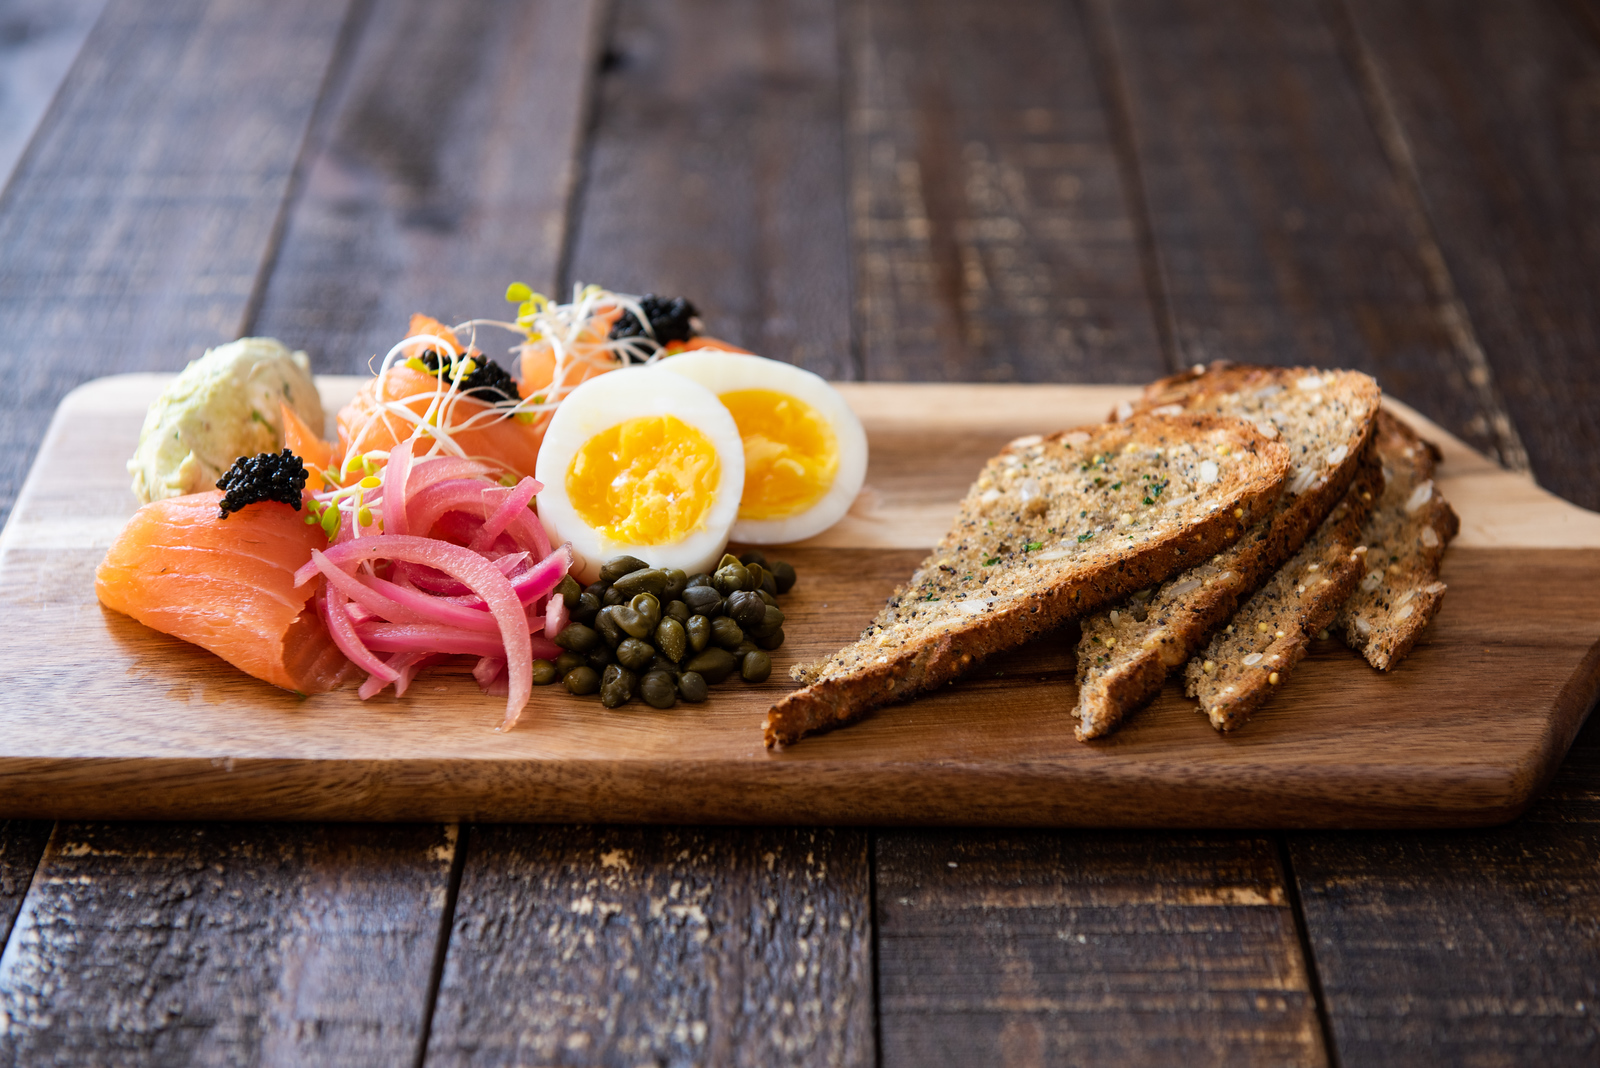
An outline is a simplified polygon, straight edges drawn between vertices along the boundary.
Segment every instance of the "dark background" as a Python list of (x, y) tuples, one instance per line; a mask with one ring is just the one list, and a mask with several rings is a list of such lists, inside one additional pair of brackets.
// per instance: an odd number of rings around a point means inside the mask
[[(717, 336), (841, 379), (1138, 382), (1208, 358), (1357, 367), (1452, 432), (1580, 506), (1600, 508), (1600, 0), (727, 0), (429, 3), (422, 0), (0, 0), (0, 452), (0, 514), (8, 513), (56, 401), (79, 381), (120, 370), (176, 370), (211, 344), (257, 332), (309, 349), (319, 372), (358, 372), (397, 337), (414, 309), (451, 319), (502, 314), (507, 281), (565, 293), (577, 281), (691, 296)], [(1600, 731), (1590, 726), (1544, 800), (1513, 826), (1476, 832), (1273, 834), (450, 826), (4, 824), (0, 831), (0, 1064), (1347, 1064), (1594, 1065), (1600, 1058)]]

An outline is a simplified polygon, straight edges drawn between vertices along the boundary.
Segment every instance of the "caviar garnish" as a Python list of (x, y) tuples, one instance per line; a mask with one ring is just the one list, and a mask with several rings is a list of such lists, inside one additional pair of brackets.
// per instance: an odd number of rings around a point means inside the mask
[(650, 330), (646, 330), (633, 311), (626, 311), (613, 325), (608, 335), (610, 339), (652, 336), (661, 345), (687, 341), (694, 335), (691, 320), (699, 314), (693, 304), (684, 297), (664, 298), (652, 294), (642, 297), (638, 304), (649, 321)]
[[(475, 353), (466, 359), (464, 366), (469, 363), (473, 368), (459, 379), (459, 388), (464, 395), (493, 403), (505, 401), (515, 402), (520, 399), (516, 382), (507, 371), (493, 360)], [(437, 375), (443, 367), (448, 373), (452, 366), (452, 359), (430, 349), (419, 358), (428, 372)]]
[(220, 503), (219, 515), (222, 519), (250, 504), (268, 501), (279, 501), (299, 510), (308, 475), (301, 459), (285, 447), (281, 453), (261, 453), (254, 457), (239, 457), (232, 466), (215, 484), (226, 492)]

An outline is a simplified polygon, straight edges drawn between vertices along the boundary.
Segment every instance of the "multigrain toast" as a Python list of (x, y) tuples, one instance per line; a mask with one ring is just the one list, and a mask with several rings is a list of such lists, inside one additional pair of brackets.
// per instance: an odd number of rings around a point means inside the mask
[(1375, 381), (1360, 372), (1216, 364), (1154, 382), (1126, 413), (1167, 409), (1209, 412), (1249, 419), (1290, 448), (1296, 472), (1274, 509), (1232, 547), (1113, 608), (1084, 619), (1078, 653), (1077, 737), (1084, 741), (1111, 733), (1127, 713), (1154, 698), (1167, 675), (1189, 661), (1218, 627), (1298, 549), (1346, 492), (1372, 437), (1381, 394)]
[(1367, 549), (1360, 544), (1361, 528), (1379, 492), (1381, 475), (1375, 462), (1364, 463), (1350, 489), (1314, 534), (1231, 619), (1185, 668), (1186, 692), (1197, 700), (1217, 731), (1230, 731), (1239, 727), (1285, 685), (1293, 668), (1305, 657), (1314, 636), (1329, 625), (1362, 576)]
[(1288, 449), (1245, 421), (1198, 414), (1143, 415), (1126, 422), (1017, 439), (987, 464), (961, 504), (953, 527), (905, 585), (897, 590), (859, 640), (820, 663), (794, 669), (794, 677), (809, 684), (774, 705), (762, 727), (769, 747), (846, 724), (879, 705), (906, 699), (954, 678), (990, 654), (1016, 645), (1172, 574), (1230, 544), (1272, 506), (1290, 470)]
[(1335, 625), (1349, 647), (1363, 654), (1373, 667), (1387, 671), (1405, 657), (1441, 606), (1446, 585), (1439, 581), (1440, 564), (1446, 547), (1459, 531), (1459, 518), (1433, 485), (1432, 477), (1438, 458), (1437, 450), (1396, 418), (1383, 411), (1378, 422), (1376, 452), (1383, 469), (1384, 486), (1379, 503), (1366, 522), (1361, 536), (1368, 549), (1365, 575), (1339, 613)]

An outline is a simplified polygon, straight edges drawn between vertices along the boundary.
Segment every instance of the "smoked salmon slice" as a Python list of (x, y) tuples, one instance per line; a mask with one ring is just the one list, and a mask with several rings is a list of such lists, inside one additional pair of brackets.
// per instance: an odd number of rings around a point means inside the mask
[(304, 513), (272, 500), (249, 505), (222, 520), (218, 515), (220, 490), (154, 501), (142, 507), (122, 530), (96, 574), (96, 591), (101, 603), (154, 629), (201, 646), (258, 679), (307, 695), (331, 690), (344, 680), (350, 664), (332, 641), (315, 606), (308, 603), (321, 581), (320, 577), (296, 586), (293, 573), (311, 560), (311, 550), (328, 548), (321, 527), (304, 523)]

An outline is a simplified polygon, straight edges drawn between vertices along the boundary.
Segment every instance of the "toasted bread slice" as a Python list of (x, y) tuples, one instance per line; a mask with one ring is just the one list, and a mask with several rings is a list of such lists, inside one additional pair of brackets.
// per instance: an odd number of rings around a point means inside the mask
[(1185, 669), (1186, 692), (1197, 700), (1218, 731), (1235, 730), (1282, 688), (1296, 664), (1306, 655), (1313, 637), (1330, 624), (1363, 575), (1366, 550), (1359, 542), (1363, 521), (1371, 511), (1381, 477), (1375, 463), (1365, 463), (1342, 500), (1307, 542), (1244, 606)]
[(1446, 587), (1438, 578), (1444, 550), (1459, 531), (1459, 519), (1431, 481), (1438, 458), (1437, 450), (1396, 417), (1381, 412), (1375, 445), (1385, 482), (1379, 503), (1366, 523), (1361, 536), (1368, 549), (1365, 575), (1338, 615), (1335, 625), (1349, 647), (1363, 654), (1374, 668), (1388, 671), (1405, 657), (1441, 606)]
[(768, 747), (848, 723), (876, 706), (910, 697), (954, 678), (974, 663), (1155, 582), (1228, 545), (1270, 508), (1290, 470), (1288, 449), (1245, 421), (1198, 414), (1142, 415), (1127, 422), (1018, 439), (989, 461), (961, 505), (953, 527), (905, 585), (898, 589), (859, 640), (822, 662), (794, 670), (795, 678), (810, 684), (779, 701), (762, 725)]
[(1129, 411), (1167, 409), (1210, 412), (1247, 418), (1286, 443), (1295, 462), (1295, 476), (1272, 512), (1232, 547), (1123, 604), (1084, 620), (1078, 652), (1077, 738), (1084, 741), (1111, 733), (1129, 712), (1154, 698), (1165, 678), (1202, 648), (1211, 634), (1303, 544), (1347, 491), (1371, 439), (1381, 396), (1375, 380), (1360, 372), (1215, 364), (1153, 383)]

